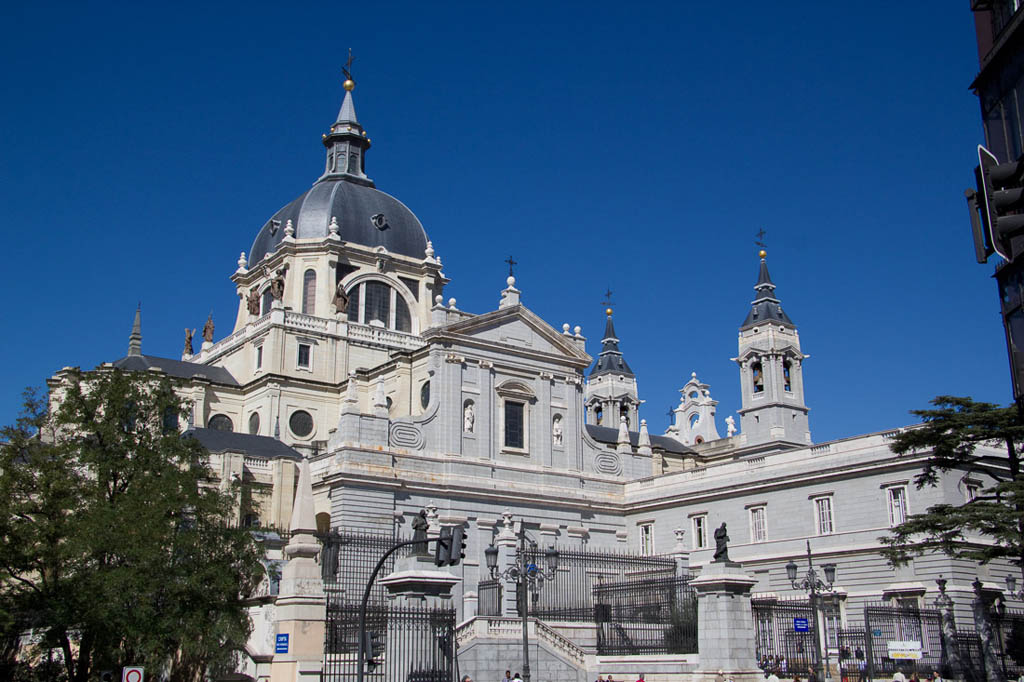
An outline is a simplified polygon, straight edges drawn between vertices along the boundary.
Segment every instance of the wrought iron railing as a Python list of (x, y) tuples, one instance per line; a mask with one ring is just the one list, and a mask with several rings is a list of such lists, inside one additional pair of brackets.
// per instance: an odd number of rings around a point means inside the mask
[(502, 616), (502, 611), (501, 605), (502, 599), (502, 586), (500, 580), (481, 580), (478, 585), (478, 615), (483, 616)]
[[(357, 532), (341, 529), (320, 537), (322, 545), (321, 570), (329, 600), (335, 603), (357, 603), (361, 600), (364, 588), (377, 562), (390, 548), (403, 539), (390, 534), (377, 534)], [(409, 549), (404, 547), (388, 558), (379, 577), (387, 576), (393, 570), (395, 558), (408, 555)], [(385, 600), (385, 588), (378, 583), (371, 589), (371, 601), (378, 602)]]
[(641, 577), (597, 585), (594, 589), (594, 619), (598, 626), (597, 647), (599, 655), (679, 654), (697, 653), (697, 603), (695, 589), (690, 585), (691, 575), (675, 577)]

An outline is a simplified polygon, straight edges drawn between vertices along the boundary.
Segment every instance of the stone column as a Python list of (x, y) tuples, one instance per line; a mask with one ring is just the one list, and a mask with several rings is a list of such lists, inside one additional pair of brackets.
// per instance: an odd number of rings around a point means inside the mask
[(304, 459), (300, 465), (298, 486), (290, 525), (291, 539), (284, 549), (288, 561), (283, 570), (279, 595), (276, 601), (275, 631), (277, 645), (271, 666), (271, 682), (319, 682), (324, 656), (326, 601), (320, 567), (315, 559), (321, 548), (314, 535), (316, 530), (309, 461)]
[[(517, 543), (511, 512), (506, 509), (502, 515), (502, 522), (494, 543), (499, 550), (497, 566), (499, 574), (515, 564)], [(516, 592), (516, 582), (512, 580), (505, 580), (502, 585), (502, 596), (501, 615), (508, 617), (516, 617), (518, 614)]]
[(757, 667), (755, 657), (755, 639), (750, 594), (757, 580), (742, 572), (742, 564), (731, 562), (711, 562), (702, 569), (700, 576), (689, 583), (696, 589), (698, 604), (698, 649), (700, 660), (698, 674), (710, 682), (721, 672), (739, 682), (755, 682), (764, 676)]
[(953, 606), (953, 601), (946, 592), (946, 586), (947, 580), (940, 576), (936, 581), (940, 593), (934, 603), (940, 614), (942, 658), (942, 676), (948, 678), (961, 678), (963, 674), (963, 668), (956, 636), (956, 629)]
[(672, 551), (672, 555), (676, 562), (675, 573), (677, 577), (683, 576), (689, 573), (689, 551), (684, 543), (685, 530), (681, 527), (673, 530), (676, 540), (675, 545)]

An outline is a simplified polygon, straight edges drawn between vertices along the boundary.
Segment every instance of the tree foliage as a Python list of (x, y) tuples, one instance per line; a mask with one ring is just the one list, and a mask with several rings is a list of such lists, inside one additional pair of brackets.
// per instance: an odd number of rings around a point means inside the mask
[[(921, 425), (902, 432), (893, 439), (891, 450), (898, 455), (930, 452), (928, 459), (914, 480), (917, 488), (938, 485), (943, 474), (955, 469), (978, 475), (994, 482), (975, 499), (961, 505), (939, 504), (911, 516), (880, 539), (884, 546), (882, 553), (892, 565), (902, 564), (926, 551), (941, 551), (949, 556), (984, 563), (1003, 558), (1024, 569), (1024, 479), (1020, 472), (1019, 446), (1024, 439), (1024, 430), (1016, 408), (975, 401), (966, 397), (940, 396), (931, 401), (934, 409), (912, 411), (923, 420)], [(977, 450), (980, 445), (1004, 449), (1007, 457), (997, 457)], [(982, 543), (968, 541), (968, 537), (981, 535), (987, 540)]]
[(62, 677), (72, 682), (85, 682), (95, 671), (140, 664), (173, 680), (197, 680), (231, 662), (251, 631), (244, 600), (262, 576), (261, 551), (249, 532), (226, 526), (234, 505), (234, 493), (209, 485), (208, 454), (198, 441), (181, 435), (176, 424), (187, 412), (168, 378), (101, 370), (72, 378), (51, 401), (26, 393), (24, 412), (16, 424), (0, 431), (0, 652), (11, 667), (11, 640), (29, 631), (36, 645), (20, 652), (21, 666), (6, 676), (24, 675), (52, 659), (48, 652), (61, 651)]

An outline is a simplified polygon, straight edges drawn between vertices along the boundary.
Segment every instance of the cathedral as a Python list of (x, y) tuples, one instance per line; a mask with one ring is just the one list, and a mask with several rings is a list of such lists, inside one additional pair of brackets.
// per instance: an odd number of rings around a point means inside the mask
[[(461, 580), (452, 593), (459, 623), (482, 612), (481, 583), (488, 580), (484, 551), (509, 523), (523, 524), (543, 547), (671, 557), (696, 574), (713, 559), (715, 528), (727, 526), (730, 557), (755, 579), (755, 598), (796, 597), (785, 567), (812, 547), (815, 560), (836, 565), (837, 627), (858, 624), (864, 604), (882, 602), (930, 606), (938, 594), (936, 578), (948, 578), (945, 590), (966, 609), (976, 574), (991, 590), (1001, 590), (1009, 565), (978, 566), (934, 554), (894, 569), (878, 554), (878, 538), (909, 515), (939, 502), (962, 503), (990, 482), (977, 473), (949, 472), (938, 487), (916, 489), (912, 481), (927, 455), (894, 455), (889, 449), (892, 430), (819, 443), (812, 441), (807, 401), (830, 399), (803, 393), (805, 360), (797, 325), (784, 309), (763, 250), (750, 262), (754, 301), (734, 301), (738, 326), (735, 358), (742, 408), (720, 424), (710, 387), (695, 375), (680, 378), (680, 400), (665, 434), (652, 434), (643, 418), (641, 383), (629, 365), (629, 337), (619, 338), (608, 307), (598, 355), (591, 357), (579, 327), (555, 327), (531, 311), (513, 275), (495, 289), (495, 309), (467, 312), (444, 292), (449, 280), (427, 232), (410, 207), (374, 186), (370, 140), (356, 112), (350, 79), (338, 115), (323, 137), (325, 164), (312, 186), (260, 225), (230, 275), (239, 304), (232, 332), (216, 339), (211, 322), (178, 359), (145, 355), (138, 312), (125, 356), (109, 364), (125, 370), (162, 373), (179, 379), (194, 411), (187, 429), (209, 449), (216, 477), (248, 483), (253, 493), (239, 505), (237, 523), (268, 528), (287, 528), (302, 461), (309, 462), (318, 531), (347, 530), (397, 537), (412, 536), (411, 521), (425, 508), (431, 528), (462, 527), (466, 535), (466, 559), (452, 569)], [(506, 591), (499, 613), (515, 612), (515, 590)], [(267, 643), (256, 637), (249, 653), (258, 658)], [(495, 671), (472, 668), (467, 656), (463, 670), (490, 676)]]

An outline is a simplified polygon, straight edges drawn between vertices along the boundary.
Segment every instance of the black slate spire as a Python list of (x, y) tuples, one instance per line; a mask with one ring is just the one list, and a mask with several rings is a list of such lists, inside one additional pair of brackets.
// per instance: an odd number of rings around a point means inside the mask
[(343, 85), (346, 93), (336, 121), (331, 127), (329, 132), (323, 136), (323, 143), (327, 150), (327, 159), (325, 172), (321, 180), (333, 176), (363, 185), (374, 186), (373, 182), (365, 175), (365, 155), (370, 146), (370, 140), (357, 118), (352, 94), (355, 84), (353, 80), (347, 78)]
[(590, 373), (590, 377), (612, 373), (624, 376), (635, 376), (623, 356), (618, 346), (619, 340), (616, 335), (612, 319), (612, 309), (608, 307), (606, 311), (607, 317), (606, 326), (602, 341), (602, 349)]
[(740, 328), (741, 331), (762, 324), (773, 322), (791, 328), (796, 327), (783, 310), (780, 302), (775, 293), (775, 286), (771, 279), (766, 262), (766, 253), (763, 249), (759, 254), (760, 258), (760, 266), (758, 280), (755, 286), (756, 296), (749, 313)]

